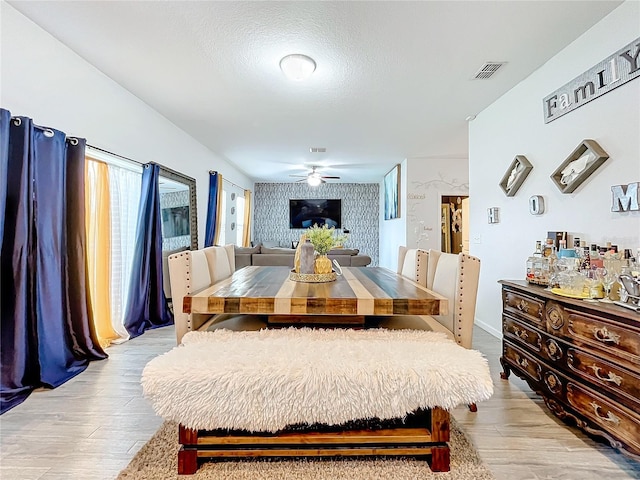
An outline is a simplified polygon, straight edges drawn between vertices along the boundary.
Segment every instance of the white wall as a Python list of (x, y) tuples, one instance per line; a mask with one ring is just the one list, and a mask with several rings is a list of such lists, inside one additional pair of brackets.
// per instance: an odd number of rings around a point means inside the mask
[(469, 187), (469, 168), (468, 159), (448, 159), (444, 160), (412, 158), (408, 160), (408, 185), (407, 192), (408, 198), (405, 197), (405, 202), (407, 214), (407, 247), (414, 248), (441, 250), (441, 196), (447, 196), (468, 195)]
[(397, 266), (398, 245), (414, 248), (441, 250), (441, 225), (440, 208), (442, 196), (469, 195), (469, 167), (467, 159), (438, 159), (408, 158), (401, 165), (401, 218), (393, 220), (384, 220), (384, 183), (380, 183), (381, 194), (380, 213), (380, 265), (395, 270)]
[(15, 115), (31, 117), (36, 124), (61, 130), (69, 135), (86, 138), (89, 144), (143, 162), (153, 161), (192, 177), (197, 180), (199, 243), (203, 246), (208, 194), (208, 170), (218, 170), (226, 178), (244, 188), (252, 189), (253, 182), (240, 171), (188, 135), (146, 104), (99, 71), (5, 2), (0, 2), (2, 70), (0, 80), (0, 105)]
[[(476, 315), (478, 324), (500, 337), (501, 329), (501, 301), (499, 279), (524, 279), (526, 259), (534, 249), (535, 241), (545, 239), (547, 231), (568, 231), (589, 242), (601, 244), (608, 240), (622, 248), (636, 248), (640, 246), (640, 212), (611, 213), (611, 186), (640, 181), (640, 79), (633, 80), (548, 124), (543, 123), (543, 98), (640, 36), (640, 1), (627, 1), (526, 79), (477, 116), (470, 124), (470, 142), (471, 254), (480, 257), (482, 263)], [(595, 139), (611, 157), (572, 194), (562, 194), (549, 178), (552, 173), (584, 139)], [(534, 167), (528, 178), (514, 197), (506, 197), (497, 184), (516, 155), (525, 155)], [(532, 216), (528, 209), (528, 198), (533, 195), (543, 195), (547, 210), (542, 216)], [(500, 207), (501, 220), (499, 224), (488, 225), (486, 212), (488, 207)]]
[(380, 181), (379, 236), (379, 266), (388, 268), (394, 271), (397, 269), (397, 263), (398, 245), (407, 245), (407, 239), (406, 235), (407, 223), (406, 195), (407, 189), (407, 168), (408, 162), (406, 159), (401, 163), (400, 174), (400, 190), (399, 194), (400, 202), (400, 217), (395, 219), (389, 220), (384, 220), (384, 181)]

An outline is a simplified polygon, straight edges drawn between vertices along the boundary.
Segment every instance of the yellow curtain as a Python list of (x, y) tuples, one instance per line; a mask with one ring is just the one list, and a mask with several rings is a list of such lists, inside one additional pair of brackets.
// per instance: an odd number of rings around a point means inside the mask
[(251, 227), (250, 223), (251, 215), (251, 190), (244, 190), (244, 197), (245, 201), (244, 208), (244, 220), (243, 243), (242, 241), (244, 247), (250, 247), (250, 237)]
[(223, 179), (222, 174), (218, 172), (217, 177), (217, 203), (216, 220), (215, 233), (213, 245), (219, 245), (220, 230), (220, 226), (222, 213), (223, 185)]
[(87, 256), (89, 279), (89, 289), (95, 327), (100, 343), (104, 347), (109, 346), (111, 341), (120, 338), (111, 325), (111, 305), (110, 301), (111, 267), (110, 257), (111, 247), (110, 206), (109, 178), (107, 165), (102, 162), (91, 160), (87, 158), (85, 172), (86, 223), (87, 237)]

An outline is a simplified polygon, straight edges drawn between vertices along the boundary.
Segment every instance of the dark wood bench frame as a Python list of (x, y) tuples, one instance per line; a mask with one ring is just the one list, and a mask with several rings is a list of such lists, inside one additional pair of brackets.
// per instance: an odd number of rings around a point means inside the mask
[(228, 459), (240, 457), (291, 457), (314, 456), (322, 457), (339, 456), (425, 456), (432, 472), (446, 472), (450, 470), (450, 452), (448, 444), (450, 437), (450, 422), (449, 411), (436, 407), (423, 413), (424, 425), (366, 430), (343, 430), (335, 432), (310, 431), (304, 432), (286, 430), (278, 433), (247, 433), (239, 432), (195, 430), (179, 426), (178, 474), (193, 474), (197, 471), (200, 461), (207, 459)]

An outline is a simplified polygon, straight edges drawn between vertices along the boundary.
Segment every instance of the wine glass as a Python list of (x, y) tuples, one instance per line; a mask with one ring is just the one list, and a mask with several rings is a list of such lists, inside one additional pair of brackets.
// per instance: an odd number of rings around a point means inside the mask
[(588, 298), (585, 300), (595, 302), (599, 296), (599, 287), (602, 283), (602, 279), (603, 273), (607, 271), (603, 268), (593, 268), (587, 271), (585, 277), (585, 285), (588, 290)]
[(605, 297), (599, 301), (609, 303), (613, 303), (611, 299), (609, 298), (610, 296), (611, 289), (614, 283), (618, 282), (618, 276), (613, 270), (607, 271), (603, 277), (603, 285), (605, 289)]

